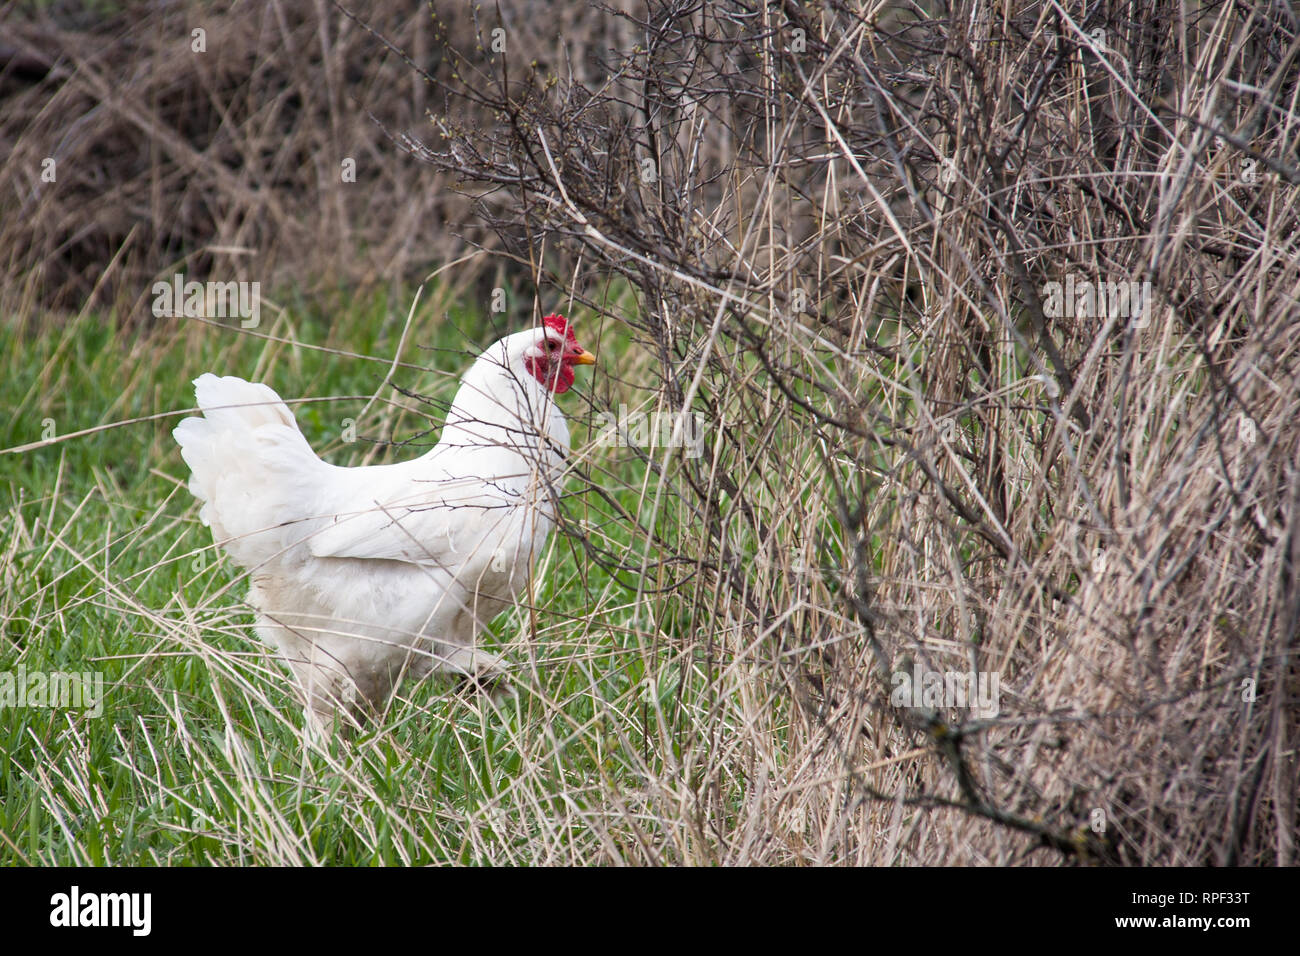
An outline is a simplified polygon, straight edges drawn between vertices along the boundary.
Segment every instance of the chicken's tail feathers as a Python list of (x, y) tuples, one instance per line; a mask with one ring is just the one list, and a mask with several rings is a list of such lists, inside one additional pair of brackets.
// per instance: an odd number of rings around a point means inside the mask
[(212, 373), (204, 373), (194, 380), (196, 402), (206, 418), (220, 428), (254, 428), (263, 424), (276, 424), (289, 426), (297, 430), (297, 425), (293, 415), (278, 394), (266, 384), (249, 382), (234, 376), (218, 376)]
[(185, 418), (172, 432), (191, 471), (190, 490), (201, 503), (200, 520), (211, 527), (215, 537), (245, 567), (263, 563), (291, 544), (291, 518), (309, 516), (323, 470), (329, 467), (313, 453), (287, 406), (270, 387), (231, 376), (220, 377), (207, 372), (194, 381), (197, 403), (204, 416)]

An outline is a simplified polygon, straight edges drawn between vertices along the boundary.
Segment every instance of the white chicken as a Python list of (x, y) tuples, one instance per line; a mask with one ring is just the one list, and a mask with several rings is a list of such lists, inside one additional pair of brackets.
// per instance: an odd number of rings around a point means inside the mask
[(574, 366), (592, 364), (595, 356), (579, 346), (566, 319), (552, 314), (539, 328), (506, 336), (484, 351), (463, 377), (437, 445), (425, 455), (404, 463), (352, 468), (329, 465), (313, 453), (284, 402), (267, 385), (205, 373), (195, 381), (197, 403), (204, 416), (184, 419), (172, 432), (192, 473), (189, 489), (202, 503), (199, 517), (234, 561), (249, 572), (248, 601), (256, 611), (258, 636), (279, 649), (293, 671), (316, 729), (329, 727), (336, 713), (351, 718), (368, 707), (383, 709), (401, 678), (448, 670), (490, 680), (500, 675), (500, 661), (474, 645), (482, 629), (521, 594), (555, 520), (554, 502), (569, 446), (569, 430), (554, 397), (574, 384)]

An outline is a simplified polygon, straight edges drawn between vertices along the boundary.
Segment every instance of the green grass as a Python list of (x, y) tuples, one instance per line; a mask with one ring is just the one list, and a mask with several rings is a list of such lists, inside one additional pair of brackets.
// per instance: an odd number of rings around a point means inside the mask
[[(538, 576), (537, 613), (517, 609), (497, 620), (491, 638), (516, 669), (517, 696), (500, 703), (436, 680), (410, 683), (383, 723), (354, 739), (307, 747), (287, 675), (252, 633), (241, 572), (215, 550), (185, 484), (188, 474), (169, 432), (193, 401), (191, 380), (207, 370), (265, 381), (287, 398), (346, 397), (293, 406), (310, 443), (339, 465), (419, 453), (371, 446), (365, 437), (405, 440), (431, 424), (383, 382), (410, 305), (377, 298), (317, 314), (298, 306), (277, 316), (264, 309), (260, 336), (194, 320), (162, 319), (146, 330), (125, 330), (90, 315), (34, 332), (0, 326), (5, 361), (0, 449), (42, 445), (0, 455), (0, 670), (102, 672), (105, 713), (31, 707), (0, 710), (0, 862), (27, 864), (331, 863), (338, 864), (573, 862), (618, 856), (666, 839), (637, 807), (643, 782), (666, 771), (657, 753), (678, 754), (695, 698), (680, 691), (696, 674), (691, 658), (648, 648), (633, 598), (562, 536), (554, 535)], [(497, 337), (490, 324), (429, 306), (416, 313), (401, 358), (442, 370), (398, 369), (395, 383), (447, 400), (467, 362), (466, 348)], [(605, 547), (635, 547), (617, 522), (600, 521)], [(637, 466), (623, 461), (626, 506), (637, 511)], [(629, 343), (606, 340), (602, 364), (630, 355)], [(346, 445), (340, 435), (351, 416), (362, 440)], [(589, 414), (574, 395), (571, 418)], [(610, 792), (626, 795), (622, 807), (610, 806)], [(373, 363), (340, 352), (379, 357)]]

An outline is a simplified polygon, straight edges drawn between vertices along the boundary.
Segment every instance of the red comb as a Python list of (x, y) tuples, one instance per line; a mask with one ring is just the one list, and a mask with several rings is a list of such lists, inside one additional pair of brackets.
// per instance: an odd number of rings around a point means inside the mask
[(565, 336), (567, 342), (576, 344), (576, 340), (571, 326), (567, 319), (561, 315), (557, 314), (551, 314), (542, 319), (545, 326)]

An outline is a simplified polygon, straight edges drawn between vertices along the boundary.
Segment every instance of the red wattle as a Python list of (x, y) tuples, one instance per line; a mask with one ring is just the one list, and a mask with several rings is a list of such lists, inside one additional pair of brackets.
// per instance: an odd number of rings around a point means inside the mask
[(572, 363), (567, 360), (562, 360), (558, 369), (558, 374), (547, 359), (530, 357), (525, 359), (525, 368), (547, 389), (557, 394), (561, 394), (567, 391), (574, 383), (575, 375)]

